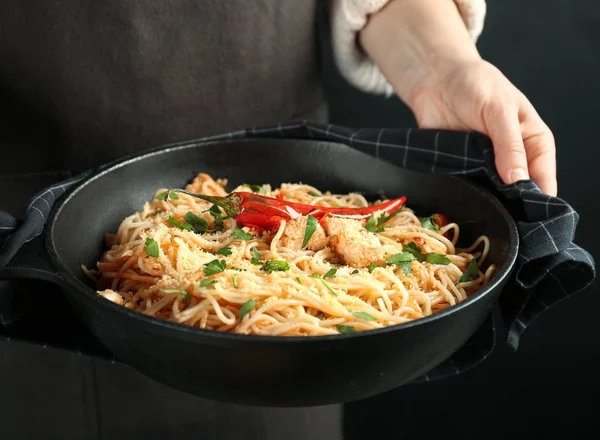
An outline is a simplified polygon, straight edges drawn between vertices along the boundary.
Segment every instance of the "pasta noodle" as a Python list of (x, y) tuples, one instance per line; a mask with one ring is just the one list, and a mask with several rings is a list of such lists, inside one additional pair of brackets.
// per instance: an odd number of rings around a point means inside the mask
[[(456, 249), (460, 228), (456, 223), (442, 224), (441, 228), (430, 219), (418, 218), (410, 208), (403, 207), (378, 230), (371, 232), (365, 231), (366, 219), (337, 219), (337, 224), (320, 225), (306, 247), (298, 245), (306, 233), (307, 217), (282, 221), (275, 231), (263, 231), (242, 226), (206, 201), (181, 193), (174, 196), (161, 189), (152, 201), (145, 203), (141, 211), (125, 218), (114, 235), (106, 235), (107, 249), (95, 269), (82, 268), (97, 284), (98, 294), (127, 308), (153, 317), (200, 328), (244, 334), (295, 336), (329, 335), (348, 332), (369, 330), (403, 323), (433, 314), (463, 301), (487, 283), (494, 270), (493, 264), (483, 269), (490, 245), (487, 236), (480, 236), (469, 249)], [(239, 186), (234, 192), (255, 191), (287, 201), (326, 207), (368, 207), (368, 201), (360, 194), (333, 195), (304, 184), (283, 184), (279, 188)], [(226, 180), (215, 180), (201, 173), (185, 190), (208, 195), (226, 196)], [(186, 213), (192, 213), (200, 224), (209, 225), (204, 234), (194, 230), (186, 220)]]

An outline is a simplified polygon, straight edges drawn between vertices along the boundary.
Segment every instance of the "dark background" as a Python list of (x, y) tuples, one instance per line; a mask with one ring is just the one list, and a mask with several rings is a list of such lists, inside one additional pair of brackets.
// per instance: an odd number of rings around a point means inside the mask
[[(600, 393), (600, 331), (598, 282), (585, 291), (549, 310), (531, 326), (522, 339), (518, 352), (500, 349), (478, 368), (457, 378), (437, 383), (404, 387), (380, 396), (349, 405), (346, 420), (347, 438), (351, 440), (371, 438), (432, 438), (436, 435), (459, 438), (506, 438), (528, 434), (530, 438), (576, 438), (589, 435), (600, 428), (600, 422), (594, 397)], [(576, 241), (592, 253), (596, 260), (600, 255), (600, 241), (597, 224), (600, 152), (597, 135), (600, 118), (600, 4), (597, 0), (488, 0), (488, 14), (484, 31), (478, 43), (481, 55), (500, 68), (511, 81), (527, 95), (555, 135), (558, 151), (559, 195), (571, 203), (581, 215)], [(379, 126), (398, 127), (416, 125), (412, 115), (397, 99), (384, 100), (357, 92), (341, 79), (330, 61), (325, 66), (332, 122), (354, 126), (375, 127)]]
[[(589, 438), (600, 426), (595, 399), (600, 390), (600, 319), (596, 316), (600, 306), (597, 283), (585, 291), (551, 309), (535, 322), (523, 337), (519, 351), (514, 353), (503, 347), (478, 368), (454, 379), (425, 385), (407, 386), (377, 397), (348, 405), (346, 413), (346, 439), (426, 439), (435, 437), (468, 439), (525, 438)], [(489, 0), (486, 27), (478, 45), (483, 56), (496, 65), (528, 96), (555, 134), (558, 148), (559, 193), (582, 214), (576, 242), (600, 258), (600, 238), (596, 232), (597, 192), (600, 188), (600, 152), (595, 134), (600, 121), (600, 2), (596, 0)], [(104, 372), (87, 359), (79, 363), (68, 362), (50, 350), (5, 343), (0, 361), (0, 371), (15, 371), (1, 368), (10, 359), (22, 360), (22, 376), (2, 378), (7, 385), (0, 392), (7, 431), (0, 430), (1, 439), (14, 439), (37, 413), (39, 428), (56, 425), (74, 439), (104, 428), (103, 437), (114, 438), (116, 433), (129, 433), (136, 439), (131, 420), (147, 422), (159, 418), (169, 402), (181, 402), (185, 397), (169, 390), (152, 395), (138, 393), (134, 372), (115, 368), (112, 377), (103, 378)], [(332, 122), (361, 127), (398, 127), (415, 125), (412, 114), (397, 100), (364, 95), (348, 86), (338, 75), (326, 50), (324, 65)], [(109, 431), (102, 419), (85, 418), (99, 407), (106, 408), (114, 425)], [(197, 416), (191, 400), (189, 405), (170, 409), (190, 417)], [(56, 403), (59, 397), (82, 404), (62, 411)], [(127, 406), (119, 401), (121, 389), (124, 394), (143, 397)], [(112, 388), (93, 394), (98, 383), (115, 383)], [(169, 419), (162, 427), (167, 433), (181, 426)], [(66, 377), (81, 382), (80, 386), (62, 387)], [(156, 427), (148, 422), (147, 439), (157, 434)], [(30, 364), (35, 350), (38, 365)]]

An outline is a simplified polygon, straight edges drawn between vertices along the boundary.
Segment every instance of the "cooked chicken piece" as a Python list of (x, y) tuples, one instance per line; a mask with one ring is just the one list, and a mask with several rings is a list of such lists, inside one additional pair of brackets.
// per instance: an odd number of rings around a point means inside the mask
[(203, 194), (207, 195), (222, 196), (226, 196), (227, 192), (225, 189), (226, 181), (220, 180), (215, 181), (212, 177), (204, 173), (199, 173), (194, 179), (191, 183), (187, 185), (185, 189), (189, 191)]
[[(280, 240), (281, 246), (295, 250), (300, 250), (304, 239), (308, 216), (301, 216), (287, 223), (283, 234)], [(309, 241), (306, 248), (315, 252), (325, 248), (328, 244), (328, 240), (322, 227), (318, 223), (316, 230)]]
[(357, 268), (368, 267), (370, 263), (380, 263), (384, 258), (384, 254), (381, 243), (376, 235), (369, 233), (359, 221), (351, 219), (331, 218), (325, 219), (325, 229), (326, 233), (329, 238), (329, 245), (342, 261), (343, 263)]
[(124, 300), (120, 294), (110, 289), (107, 289), (103, 291), (99, 291), (98, 294), (111, 301), (119, 305), (124, 305)]

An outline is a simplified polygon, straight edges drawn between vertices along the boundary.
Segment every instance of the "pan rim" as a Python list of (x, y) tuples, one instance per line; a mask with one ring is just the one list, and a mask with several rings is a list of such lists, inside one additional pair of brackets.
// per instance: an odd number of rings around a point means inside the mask
[(207, 337), (216, 342), (243, 342), (247, 344), (304, 344), (311, 343), (315, 344), (378, 336), (427, 324), (464, 310), (494, 292), (511, 274), (517, 259), (519, 246), (518, 230), (514, 220), (499, 200), (489, 191), (474, 183), (450, 174), (443, 175), (443, 177), (470, 188), (488, 199), (493, 207), (500, 213), (509, 230), (510, 241), (506, 260), (497, 269), (489, 284), (467, 299), (442, 311), (428, 316), (392, 326), (357, 332), (332, 335), (306, 336), (277, 336), (240, 334), (197, 328), (148, 316), (116, 304), (98, 295), (96, 291), (71, 274), (62, 261), (54, 244), (53, 233), (56, 222), (65, 206), (86, 186), (108, 174), (135, 162), (174, 151), (201, 148), (209, 148), (233, 142), (257, 144), (267, 142), (288, 143), (302, 143), (312, 146), (316, 144), (329, 144), (349, 149), (366, 157), (372, 157), (341, 142), (287, 138), (251, 137), (253, 138), (230, 138), (207, 141), (195, 140), (167, 145), (124, 157), (100, 167), (96, 172), (79, 183), (61, 200), (56, 205), (51, 212), (45, 232), (45, 247), (63, 282), (78, 293), (85, 295), (98, 307), (111, 310), (138, 321), (154, 331), (166, 330), (176, 332), (179, 336), (205, 343)]

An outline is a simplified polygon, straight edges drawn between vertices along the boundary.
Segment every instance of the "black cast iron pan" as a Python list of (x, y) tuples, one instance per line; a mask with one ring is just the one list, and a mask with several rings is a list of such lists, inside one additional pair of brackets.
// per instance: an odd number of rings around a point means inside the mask
[[(0, 274), (0, 278), (21, 277), (43, 278), (60, 284), (77, 314), (94, 335), (121, 360), (157, 381), (196, 395), (216, 400), (253, 405), (276, 406), (311, 406), (345, 402), (371, 396), (404, 384), (428, 371), (452, 355), (478, 328), (489, 314), (507, 280), (517, 255), (518, 237), (514, 222), (500, 203), (486, 191), (456, 177), (413, 173), (370, 157), (342, 144), (304, 140), (254, 139), (223, 141), (167, 147), (117, 162), (79, 184), (56, 204), (45, 229), (43, 247), (40, 238), (26, 245)], [(265, 337), (230, 334), (192, 328), (155, 319), (126, 309), (100, 297), (81, 272), (80, 265), (93, 266), (103, 251), (103, 237), (106, 232), (114, 232), (123, 218), (138, 210), (161, 187), (181, 187), (199, 172), (228, 178), (231, 188), (242, 183), (266, 183), (303, 182), (338, 193), (354, 191), (391, 196), (407, 195), (409, 206), (423, 215), (444, 211), (453, 221), (470, 223), (462, 229), (463, 240), (470, 241), (483, 232), (491, 238), (489, 261), (499, 267), (488, 286), (466, 301), (434, 316), (385, 329), (335, 336), (311, 337)]]

